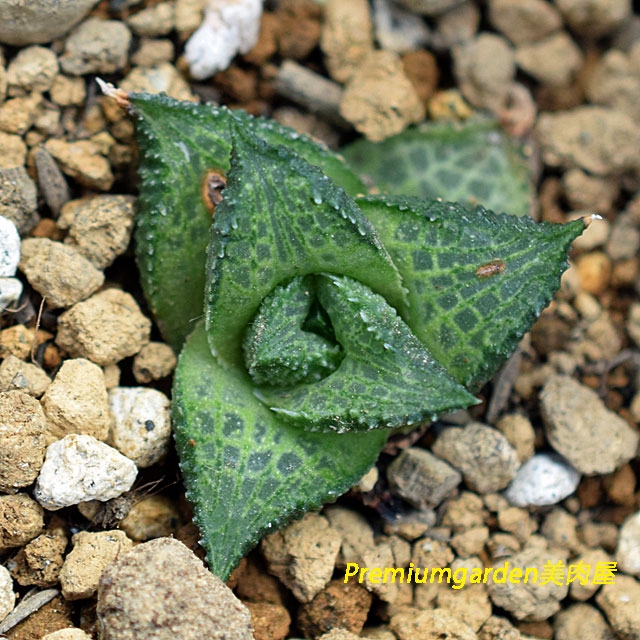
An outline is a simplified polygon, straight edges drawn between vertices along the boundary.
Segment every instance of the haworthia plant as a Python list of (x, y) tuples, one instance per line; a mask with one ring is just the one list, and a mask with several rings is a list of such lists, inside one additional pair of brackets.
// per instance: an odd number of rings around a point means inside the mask
[(362, 139), (344, 148), (342, 152), (347, 161), (358, 173), (372, 181), (384, 193), (430, 199), (441, 198), (474, 206), (479, 204), (490, 210), (521, 216), (530, 214), (534, 198), (534, 186), (531, 173), (532, 160), (530, 146), (513, 140), (492, 120), (475, 118), (465, 122), (428, 122), (378, 143)]
[[(570, 244), (584, 227), (580, 220), (561, 227), (439, 201), (365, 196), (363, 185), (337, 155), (277, 124), (220, 108), (178, 102), (165, 97), (131, 93), (127, 100), (137, 123), (141, 176), (137, 237), (137, 249), (143, 287), (166, 340), (181, 352), (173, 389), (174, 430), (184, 480), (212, 571), (225, 579), (239, 560), (263, 535), (299, 515), (337, 497), (355, 483), (374, 462), (390, 432), (475, 403), (473, 394), (506, 358), (556, 290)], [(226, 172), (226, 185), (212, 215), (206, 180)]]

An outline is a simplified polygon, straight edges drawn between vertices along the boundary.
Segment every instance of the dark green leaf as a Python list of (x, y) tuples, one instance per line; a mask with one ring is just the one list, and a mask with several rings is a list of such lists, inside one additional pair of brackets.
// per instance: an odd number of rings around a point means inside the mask
[[(136, 133), (141, 156), (139, 210), (137, 218), (136, 250), (144, 291), (164, 338), (177, 350), (202, 314), (205, 280), (205, 255), (210, 236), (211, 214), (202, 200), (201, 189), (207, 169), (229, 169), (231, 145), (228, 123), (232, 115), (228, 109), (177, 101), (168, 97), (134, 92), (129, 97), (136, 120)], [(240, 112), (233, 112), (235, 117), (240, 118), (243, 126), (274, 144), (285, 144), (322, 170), (352, 195), (366, 192), (363, 184), (343, 163), (338, 156), (307, 138), (272, 121), (250, 117)]]
[(212, 228), (212, 239), (208, 249), (208, 275), (205, 313), (210, 345), (213, 353), (226, 363), (239, 366), (242, 362), (242, 335), (264, 298), (277, 286), (297, 276), (327, 272), (353, 277), (383, 295), (398, 308), (404, 308), (406, 296), (396, 269), (369, 222), (351, 199), (319, 170), (283, 146), (271, 146), (244, 129), (239, 123), (231, 122), (234, 150), (223, 201), (217, 208)]
[(426, 123), (378, 143), (360, 140), (341, 150), (345, 158), (360, 174), (369, 178), (385, 193), (427, 199), (439, 198), (472, 206), (480, 204), (490, 210), (522, 216), (530, 214), (534, 195), (534, 185), (531, 175), (530, 149), (525, 145), (511, 140), (494, 121), (474, 120), (464, 123)]
[(194, 505), (194, 518), (200, 529), (210, 569), (224, 580), (242, 557), (264, 534), (275, 530), (289, 520), (336, 498), (358, 481), (373, 464), (386, 440), (388, 431), (378, 430), (365, 433), (334, 434), (330, 433), (312, 434), (285, 424), (255, 398), (250, 380), (240, 371), (223, 370), (209, 354), (204, 328), (200, 325), (184, 346), (176, 373), (173, 395), (173, 415), (176, 443), (189, 501)]
[(358, 204), (373, 224), (399, 270), (409, 291), (409, 316), (405, 319), (415, 334), (441, 364), (464, 386), (472, 389), (487, 381), (512, 352), (518, 342), (553, 296), (559, 285), (561, 273), (567, 268), (567, 252), (571, 243), (585, 229), (581, 219), (564, 225), (546, 223), (536, 224), (532, 219), (492, 213), (481, 208), (470, 210), (458, 204), (438, 202), (423, 202), (416, 199), (369, 197), (358, 200)]

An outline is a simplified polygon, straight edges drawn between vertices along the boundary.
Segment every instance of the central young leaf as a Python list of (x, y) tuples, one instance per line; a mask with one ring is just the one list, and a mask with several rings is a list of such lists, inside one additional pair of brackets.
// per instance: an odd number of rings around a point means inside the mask
[(406, 292), (396, 268), (369, 221), (351, 199), (322, 172), (285, 147), (270, 145), (245, 130), (233, 119), (230, 123), (233, 144), (230, 167), (223, 201), (216, 209), (208, 252), (205, 315), (210, 347), (222, 364), (240, 366), (243, 362), (241, 345), (245, 328), (254, 316), (262, 301), (273, 289), (297, 276), (325, 273), (351, 276), (381, 294), (397, 309), (406, 311)]

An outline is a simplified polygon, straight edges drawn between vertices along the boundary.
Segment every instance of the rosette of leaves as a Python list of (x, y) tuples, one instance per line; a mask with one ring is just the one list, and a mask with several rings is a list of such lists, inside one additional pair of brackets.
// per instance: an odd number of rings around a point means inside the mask
[[(224, 109), (133, 93), (127, 98), (136, 121), (140, 155), (140, 191), (136, 249), (144, 291), (166, 340), (181, 352), (173, 389), (174, 432), (184, 480), (212, 572), (225, 579), (242, 556), (264, 535), (292, 518), (338, 497), (370, 468), (393, 429), (431, 421), (436, 415), (476, 403), (473, 394), (508, 356), (557, 288), (569, 245), (584, 227), (581, 221), (556, 226), (445, 202), (362, 195), (365, 187), (336, 154), (275, 123)], [(210, 188), (220, 185), (223, 173), (227, 184), (221, 195)]]

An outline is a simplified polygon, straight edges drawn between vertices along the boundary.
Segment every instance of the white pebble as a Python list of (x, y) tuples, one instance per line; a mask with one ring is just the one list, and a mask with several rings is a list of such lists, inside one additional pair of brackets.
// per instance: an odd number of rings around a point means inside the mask
[(130, 489), (136, 479), (137, 471), (135, 463), (111, 447), (88, 435), (70, 434), (48, 446), (45, 459), (36, 483), (34, 497), (45, 509), (54, 510), (92, 500), (106, 501), (119, 496)]
[(429, 38), (429, 31), (421, 16), (403, 9), (388, 0), (374, 0), (373, 8), (376, 37), (382, 48), (393, 51), (400, 54), (420, 48)]
[(20, 258), (20, 237), (16, 225), (10, 220), (0, 215), (0, 277), (10, 277), (15, 275)]
[(170, 400), (162, 393), (154, 389), (141, 387), (126, 388), (118, 387), (109, 391), (109, 407), (116, 420), (112, 426), (109, 440), (110, 444), (136, 463), (139, 468), (146, 468), (164, 458), (168, 450), (171, 436), (170, 419)]
[(542, 453), (534, 456), (522, 465), (511, 483), (505, 492), (505, 496), (511, 504), (519, 507), (534, 506), (544, 506), (556, 504), (575, 491), (580, 481), (580, 474), (572, 467), (558, 456), (551, 454)]
[(616, 553), (616, 559), (621, 570), (629, 574), (640, 576), (640, 510), (625, 519), (620, 529)]
[(189, 65), (191, 76), (197, 80), (205, 79), (228, 67), (232, 59), (239, 53), (248, 53), (257, 42), (262, 12), (262, 0), (209, 0), (204, 10), (204, 17), (201, 25), (187, 42), (185, 49), (185, 57)]
[(10, 277), (0, 277), (0, 313), (9, 308), (16, 307), (23, 290), (22, 282), (18, 278)]
[(15, 594), (13, 588), (13, 583), (10, 571), (2, 565), (0, 565), (0, 621), (4, 620), (9, 613), (13, 610), (15, 603)]

